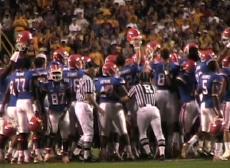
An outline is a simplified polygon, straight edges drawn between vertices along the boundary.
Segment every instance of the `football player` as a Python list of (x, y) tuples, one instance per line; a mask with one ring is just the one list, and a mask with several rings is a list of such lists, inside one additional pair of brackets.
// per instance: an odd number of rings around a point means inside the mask
[(183, 146), (182, 150), (181, 155), (182, 158), (186, 158), (190, 147), (192, 147), (195, 142), (197, 142), (198, 138), (196, 134), (198, 132), (199, 124), (199, 107), (196, 101), (195, 96), (195, 92), (197, 85), (195, 78), (195, 69), (196, 63), (192, 60), (188, 59), (182, 63), (182, 70), (178, 75), (176, 78), (177, 81), (180, 98), (181, 104), (182, 104), (179, 118), (180, 120), (181, 130), (183, 138)]
[[(114, 125), (113, 124), (118, 128), (120, 135), (120, 137), (123, 141), (125, 147), (127, 151), (127, 159), (134, 159), (131, 148), (128, 135), (126, 123), (125, 116), (122, 104), (119, 99), (124, 93), (123, 87), (125, 83), (123, 79), (116, 76), (118, 72), (118, 67), (113, 63), (109, 63), (104, 65), (102, 70), (103, 72), (104, 77), (98, 78), (95, 85), (96, 85), (96, 89), (99, 96), (100, 107), (104, 110), (105, 110), (105, 114), (103, 115), (99, 115), (99, 125), (101, 141), (101, 155), (102, 159), (107, 159), (107, 155), (106, 146), (108, 142), (108, 138), (110, 133), (111, 132)], [(115, 153), (119, 159), (121, 158), (119, 153)]]
[(48, 81), (44, 83), (39, 83), (39, 88), (41, 89), (42, 97), (45, 97), (46, 94), (48, 98), (48, 103), (47, 122), (48, 126), (47, 127), (47, 134), (49, 135), (47, 138), (46, 154), (44, 158), (45, 161), (48, 161), (53, 157), (51, 151), (52, 146), (53, 148), (53, 143), (54, 139), (58, 132), (59, 130), (62, 140), (62, 144), (63, 148), (62, 159), (64, 163), (68, 163), (69, 161), (68, 146), (68, 140), (70, 133), (70, 122), (68, 110), (69, 107), (71, 102), (71, 94), (70, 89), (68, 83), (65, 83), (63, 79), (63, 65), (57, 61), (53, 61), (49, 64), (48, 69)]
[[(218, 75), (219, 70), (219, 66), (216, 60), (214, 59), (209, 59), (211, 60), (207, 61), (208, 73), (205, 74), (201, 76), (199, 82), (198, 86), (198, 90), (202, 92), (203, 96), (203, 98), (201, 102), (201, 107), (200, 111), (201, 111), (200, 117), (201, 121), (201, 130), (204, 137), (210, 141), (206, 144), (210, 145), (211, 144), (212, 132), (210, 132), (211, 128), (210, 125), (214, 123), (217, 119), (222, 118), (221, 108), (220, 106), (223, 99), (223, 94), (225, 93), (224, 80), (223, 75), (222, 77), (219, 73)], [(223, 146), (222, 141), (223, 135), (224, 134), (220, 133), (218, 135), (214, 135), (215, 140), (214, 157), (213, 159), (219, 159), (222, 154), (222, 150)], [(203, 149), (203, 151), (207, 151), (208, 153), (212, 152), (210, 148), (210, 146), (205, 146), (204, 144)]]
[[(162, 49), (160, 54), (161, 58), (160, 62), (152, 63), (151, 66), (153, 73), (153, 80), (157, 88), (156, 95), (155, 93), (156, 99), (156, 106), (159, 108), (162, 120), (163, 127), (163, 131), (166, 138), (166, 157), (173, 157), (175, 153), (173, 151), (174, 147), (178, 147), (179, 137), (179, 105), (178, 98), (176, 94), (176, 91), (174, 83), (175, 82), (175, 78), (179, 71), (179, 67), (178, 65), (171, 62), (170, 61), (170, 54), (168, 50), (166, 49)], [(174, 145), (171, 144), (174, 143)]]

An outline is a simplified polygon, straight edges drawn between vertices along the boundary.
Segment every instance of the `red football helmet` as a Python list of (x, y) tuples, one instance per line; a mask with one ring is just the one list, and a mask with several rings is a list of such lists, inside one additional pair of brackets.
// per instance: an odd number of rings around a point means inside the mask
[(229, 40), (230, 38), (230, 27), (229, 27), (225, 29), (222, 34), (222, 40)]
[(229, 27), (225, 29), (222, 34), (222, 41), (224, 45), (229, 45), (230, 41), (230, 27)]
[(214, 122), (210, 124), (210, 133), (214, 136), (216, 136), (222, 134), (224, 129), (224, 122), (222, 118), (216, 118)]
[(23, 51), (28, 48), (32, 40), (32, 34), (28, 31), (24, 31), (20, 33), (19, 33), (16, 38), (16, 47), (19, 51)]
[(74, 55), (70, 55), (68, 59), (68, 67), (72, 69), (82, 69), (83, 67), (82, 56), (79, 54), (72, 54)]
[(15, 135), (16, 131), (16, 129), (11, 122), (7, 121), (5, 121), (4, 124), (4, 135), (7, 137), (12, 137), (10, 136)]
[(67, 51), (65, 49), (61, 48), (58, 49), (53, 52), (53, 56), (52, 57), (53, 61), (57, 61), (63, 64), (65, 64), (66, 61), (69, 55)]
[(179, 54), (175, 53), (171, 53), (173, 54), (170, 54), (170, 59), (173, 63), (178, 64), (179, 64), (181, 58)]
[(190, 49), (193, 48), (197, 48), (198, 50), (199, 47), (196, 43), (192, 42), (193, 43), (188, 43), (184, 48), (183, 50), (184, 54), (188, 55), (186, 54), (188, 54)]
[(182, 69), (186, 72), (193, 72), (194, 71), (196, 67), (196, 63), (192, 60), (186, 60), (186, 62), (182, 64)]
[(29, 122), (29, 130), (35, 132), (41, 130), (42, 126), (42, 121), (39, 117), (33, 116)]
[(222, 67), (225, 68), (229, 68), (230, 66), (230, 56), (225, 57), (222, 61)]
[(216, 56), (212, 49), (205, 49), (207, 50), (203, 50), (199, 51), (199, 54), (201, 61), (207, 61), (213, 58), (216, 58)]
[(110, 63), (118, 64), (117, 63), (117, 61), (118, 55), (108, 55), (105, 59), (105, 64)]
[(127, 39), (129, 43), (135, 46), (138, 45), (140, 45), (143, 37), (142, 36), (141, 32), (136, 28), (130, 28), (127, 33)]
[(102, 72), (104, 76), (113, 76), (117, 75), (119, 70), (116, 64), (112, 63), (108, 63), (104, 64), (102, 68)]
[(92, 61), (91, 57), (87, 56), (82, 56), (81, 58), (83, 65), (84, 70), (86, 67), (87, 69), (86, 65), (87, 67), (87, 64), (92, 62)]
[(161, 46), (159, 42), (155, 40), (152, 41), (147, 44), (145, 49), (146, 51), (147, 56), (150, 57), (148, 56), (149, 54), (151, 58), (152, 57), (155, 51), (156, 52), (159, 48), (160, 50)]

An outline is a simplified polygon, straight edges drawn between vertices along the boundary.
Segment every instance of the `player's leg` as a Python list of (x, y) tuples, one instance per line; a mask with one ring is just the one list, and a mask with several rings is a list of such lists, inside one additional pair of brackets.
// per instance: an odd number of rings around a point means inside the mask
[(121, 143), (122, 141), (124, 145), (127, 152), (127, 159), (135, 160), (133, 159), (135, 159), (132, 153), (131, 145), (130, 144), (130, 140), (128, 135), (126, 121), (124, 111), (122, 105), (123, 104), (117, 103), (114, 105), (115, 106), (110, 108), (114, 109), (112, 114), (113, 116), (112, 115), (113, 120), (116, 125), (118, 129), (121, 134)]
[(64, 116), (62, 116), (59, 122), (60, 122), (59, 126), (61, 138), (62, 138), (62, 149), (63, 147), (62, 156), (62, 161), (65, 163), (67, 163), (71, 160), (69, 160), (69, 155), (68, 150), (69, 144), (70, 128), (70, 119), (69, 112), (67, 111)]
[(230, 102), (226, 102), (223, 112), (224, 112), (224, 121), (225, 125), (224, 126), (224, 141), (225, 151), (222, 157), (225, 160), (230, 159)]
[(143, 151), (142, 157), (143, 156), (144, 158), (148, 157), (146, 158), (150, 158), (152, 157), (152, 153), (149, 145), (149, 140), (147, 136), (147, 129), (151, 121), (151, 117), (152, 118), (145, 109), (147, 107), (142, 107), (144, 108), (139, 108), (137, 112), (137, 124), (139, 132), (139, 140), (141, 147)]
[(54, 112), (50, 110), (48, 110), (47, 119), (47, 130), (46, 135), (47, 133), (46, 139), (46, 143), (45, 147), (46, 153), (44, 157), (44, 161), (48, 161), (54, 158), (54, 153), (53, 149), (54, 143), (55, 138), (58, 131), (60, 116), (61, 118), (61, 114)]
[(162, 129), (161, 124), (161, 120), (160, 113), (158, 108), (153, 106), (152, 108), (148, 107), (148, 109), (151, 113), (152, 111), (151, 126), (152, 128), (156, 138), (158, 146), (159, 158), (159, 159), (163, 160), (165, 156), (165, 139)]

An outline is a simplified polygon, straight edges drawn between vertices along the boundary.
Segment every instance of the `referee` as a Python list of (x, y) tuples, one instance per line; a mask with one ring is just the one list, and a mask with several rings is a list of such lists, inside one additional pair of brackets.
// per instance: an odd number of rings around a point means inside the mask
[(102, 110), (96, 102), (95, 97), (95, 88), (94, 83), (92, 78), (95, 77), (98, 71), (98, 67), (94, 64), (92, 63), (88, 63), (90, 67), (86, 67), (87, 69), (84, 75), (79, 79), (79, 83), (77, 89), (75, 109), (75, 112), (81, 126), (83, 134), (80, 138), (78, 142), (77, 147), (74, 151), (75, 156), (79, 156), (80, 153), (83, 148), (83, 155), (84, 161), (93, 161), (94, 157), (93, 159), (91, 152), (91, 148), (93, 140), (94, 132), (94, 128), (93, 107), (95, 107), (103, 116), (104, 114), (104, 110)]
[(165, 138), (162, 131), (161, 124), (161, 119), (159, 110), (155, 105), (155, 88), (150, 82), (149, 74), (146, 72), (142, 72), (140, 75), (140, 84), (135, 85), (129, 90), (128, 95), (122, 98), (122, 101), (126, 101), (132, 98), (133, 97), (135, 97), (138, 106), (137, 117), (137, 123), (139, 131), (139, 137), (140, 143), (145, 153), (145, 154), (149, 159), (153, 157), (153, 155), (150, 149), (149, 142), (149, 140), (147, 136), (147, 130), (150, 124), (154, 132), (158, 145), (158, 152), (159, 158), (160, 160), (164, 160), (165, 156)]

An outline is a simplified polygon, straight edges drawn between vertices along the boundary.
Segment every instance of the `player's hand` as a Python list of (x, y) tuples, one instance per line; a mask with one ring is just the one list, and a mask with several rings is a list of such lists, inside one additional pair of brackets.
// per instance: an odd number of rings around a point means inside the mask
[(15, 51), (12, 55), (10, 59), (12, 61), (16, 63), (19, 56), (19, 51)]
[(102, 108), (98, 107), (98, 111), (103, 117), (105, 114), (105, 112)]

